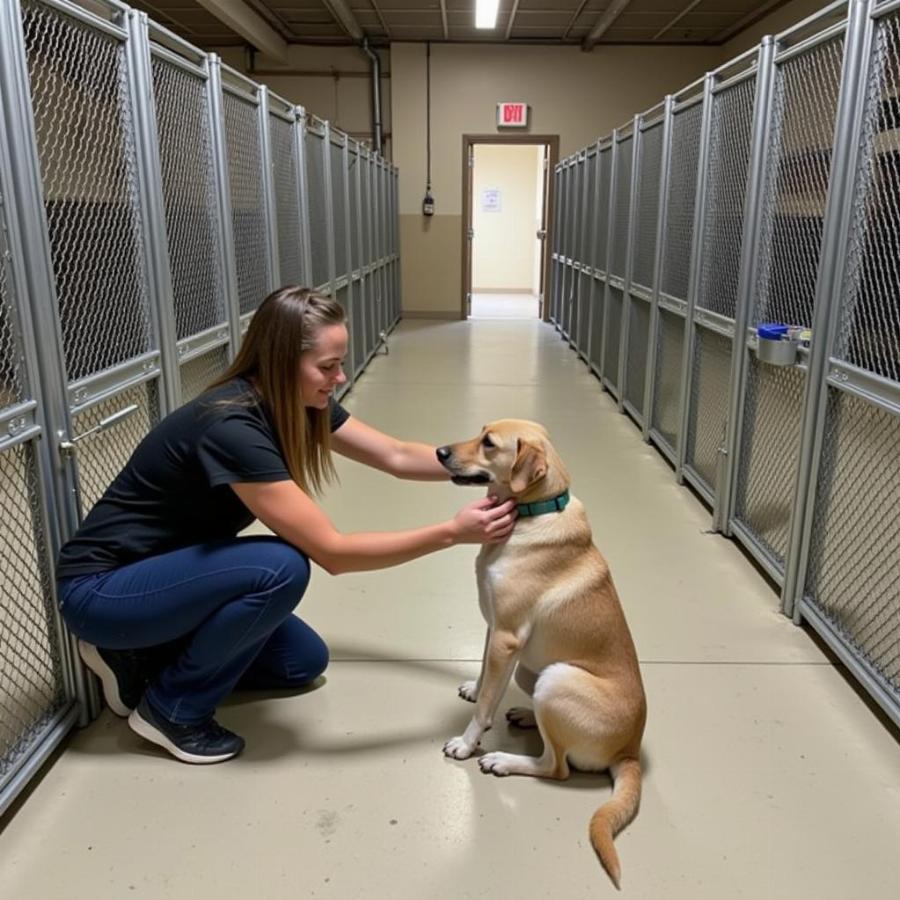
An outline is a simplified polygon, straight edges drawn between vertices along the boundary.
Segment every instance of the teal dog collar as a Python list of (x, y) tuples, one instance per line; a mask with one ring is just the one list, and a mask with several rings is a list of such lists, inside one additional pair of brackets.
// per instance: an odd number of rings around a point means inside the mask
[(530, 517), (564, 510), (570, 499), (570, 495), (568, 489), (561, 494), (549, 500), (517, 504), (518, 517)]

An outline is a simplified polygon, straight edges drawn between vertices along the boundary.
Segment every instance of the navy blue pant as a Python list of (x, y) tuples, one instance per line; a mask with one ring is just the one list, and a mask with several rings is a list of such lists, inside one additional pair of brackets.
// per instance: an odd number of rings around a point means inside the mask
[(71, 631), (79, 638), (104, 649), (169, 648), (167, 664), (150, 680), (146, 694), (151, 705), (168, 719), (181, 724), (193, 724), (208, 720), (221, 700), (237, 687), (276, 688), (301, 686), (315, 679), (327, 666), (329, 650), (316, 632), (292, 614), (311, 578), (309, 561), (299, 550), (275, 537), (248, 537), (194, 546), (148, 558), (110, 571), (60, 580), (59, 590), (62, 615)]

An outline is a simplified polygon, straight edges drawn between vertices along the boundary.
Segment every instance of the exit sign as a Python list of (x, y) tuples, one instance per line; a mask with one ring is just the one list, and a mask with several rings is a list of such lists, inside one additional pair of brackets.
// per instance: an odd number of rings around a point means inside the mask
[(510, 127), (525, 128), (528, 124), (528, 105), (520, 102), (501, 102), (497, 104), (497, 127)]

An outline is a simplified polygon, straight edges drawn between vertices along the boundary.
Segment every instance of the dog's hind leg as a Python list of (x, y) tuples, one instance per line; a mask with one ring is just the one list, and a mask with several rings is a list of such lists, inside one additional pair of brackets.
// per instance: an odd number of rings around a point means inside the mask
[(534, 711), (526, 707), (512, 707), (506, 711), (506, 719), (513, 726), (524, 729), (536, 727), (537, 723)]
[(534, 689), (535, 719), (544, 743), (544, 751), (541, 757), (530, 757), (500, 752), (485, 753), (479, 760), (482, 771), (499, 775), (515, 774), (562, 779), (568, 778), (570, 762), (580, 769), (597, 771), (607, 768), (614, 753), (618, 750), (619, 742), (604, 713), (603, 691), (597, 678), (581, 668), (563, 663), (556, 663), (541, 671)]
[(479, 759), (479, 765), (483, 772), (499, 776), (516, 775), (550, 778), (564, 780), (569, 777), (569, 768), (564, 747), (558, 742), (553, 734), (540, 719), (535, 716), (544, 744), (544, 749), (541, 757), (534, 757), (497, 751), (484, 754)]
[[(513, 707), (507, 710), (506, 717), (510, 724), (520, 728), (531, 728), (536, 727), (536, 720), (533, 710), (526, 707)], [(534, 672), (519, 663), (516, 668), (514, 677), (517, 684), (529, 697), (533, 695), (537, 677)]]
[[(561, 723), (557, 719), (553, 692), (548, 691), (548, 684), (552, 681), (559, 681), (564, 669), (569, 666), (550, 666), (537, 677), (532, 689), (535, 705), (532, 716), (544, 742), (544, 749), (541, 757), (532, 757), (498, 751), (485, 754), (478, 760), (482, 771), (500, 776), (513, 775), (522, 775), (563, 780), (569, 777), (569, 767), (567, 759), (567, 747), (564, 739), (565, 729), (559, 727)], [(515, 724), (512, 714), (520, 710), (510, 710), (507, 716)], [(531, 711), (522, 710), (525, 714)]]

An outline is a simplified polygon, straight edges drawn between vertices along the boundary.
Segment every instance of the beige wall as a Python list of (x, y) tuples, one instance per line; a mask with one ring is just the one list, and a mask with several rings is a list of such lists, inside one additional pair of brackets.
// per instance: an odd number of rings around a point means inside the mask
[(721, 48), (658, 48), (602, 47), (589, 54), (573, 47), (503, 46), (437, 44), (432, 46), (432, 181), (437, 213), (430, 221), (420, 216), (426, 169), (425, 120), (425, 45), (396, 43), (392, 48), (392, 119), (395, 136), (394, 161), (400, 168), (401, 251), (403, 255), (403, 302), (406, 313), (423, 311), (433, 315), (458, 316), (461, 305), (462, 134), (495, 134), (495, 103), (501, 100), (521, 100), (531, 104), (531, 134), (559, 134), (561, 155), (575, 151), (702, 74), (721, 60)]
[[(358, 140), (372, 142), (372, 112), (371, 65), (367, 56), (356, 48), (305, 46), (293, 45), (288, 48), (288, 60), (283, 66), (257, 53), (251, 71), (248, 56), (242, 48), (228, 47), (216, 49), (224, 62), (269, 88), (290, 102), (301, 105), (318, 117), (329, 121)], [(391, 158), (391, 89), (390, 52), (380, 50), (381, 70), (383, 131), (385, 135), (385, 157)]]
[[(535, 268), (539, 245), (536, 234), (541, 222), (535, 220), (537, 205), (537, 173), (542, 167), (543, 149), (539, 146), (476, 145), (473, 179), (473, 223), (474, 233), (472, 282), (474, 291), (535, 292)], [(483, 197), (486, 190), (499, 190), (500, 202), (498, 211), (484, 210)]]

